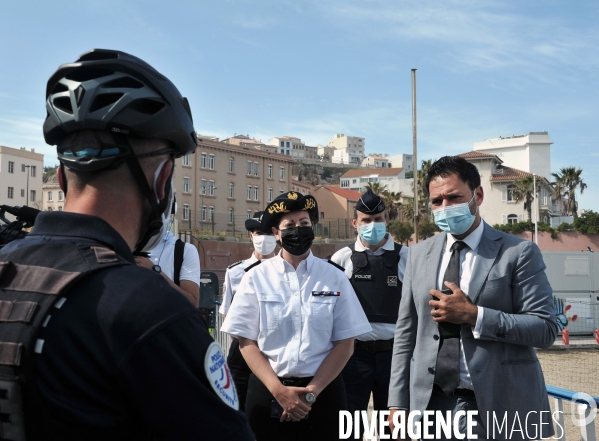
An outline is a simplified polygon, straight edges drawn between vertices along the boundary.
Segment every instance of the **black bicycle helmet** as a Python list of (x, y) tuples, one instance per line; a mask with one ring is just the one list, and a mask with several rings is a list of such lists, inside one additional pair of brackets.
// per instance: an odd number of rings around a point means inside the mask
[[(197, 142), (197, 136), (193, 126), (191, 112), (187, 99), (183, 97), (173, 83), (141, 59), (120, 51), (100, 49), (93, 49), (80, 56), (76, 62), (61, 65), (48, 81), (46, 92), (47, 117), (43, 127), (46, 143), (56, 145), (69, 134), (86, 129), (100, 130), (119, 135), (168, 140), (174, 147), (173, 154), (177, 157), (195, 152)], [(134, 154), (126, 143), (117, 142), (120, 136), (115, 136), (115, 144), (104, 145), (98, 150), (87, 149), (75, 151), (68, 146), (58, 148), (58, 158), (66, 167), (83, 171), (92, 171), (115, 166)]]

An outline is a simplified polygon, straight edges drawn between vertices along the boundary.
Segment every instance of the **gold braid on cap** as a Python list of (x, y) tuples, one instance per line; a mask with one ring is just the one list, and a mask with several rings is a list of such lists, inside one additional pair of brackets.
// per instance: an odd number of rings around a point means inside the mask
[(268, 209), (269, 214), (280, 213), (287, 213), (290, 211), (285, 208), (284, 200), (279, 203), (275, 203), (271, 206)]
[(306, 211), (316, 207), (316, 201), (313, 199), (307, 199), (304, 208), (301, 210), (306, 210)]
[(297, 193), (293, 192), (291, 192), (287, 194), (287, 198), (289, 199), (296, 200), (298, 199), (298, 197)]

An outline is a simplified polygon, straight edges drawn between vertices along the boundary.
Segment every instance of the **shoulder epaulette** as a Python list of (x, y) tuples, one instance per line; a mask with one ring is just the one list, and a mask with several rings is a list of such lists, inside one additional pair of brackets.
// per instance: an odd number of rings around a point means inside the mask
[(240, 260), (240, 261), (234, 263), (228, 266), (227, 269), (230, 269), (244, 262), (242, 261), (244, 260)]
[(245, 272), (247, 272), (254, 267), (260, 264), (261, 262), (261, 260), (259, 260), (257, 261), (244, 269)]
[(340, 270), (344, 272), (345, 270), (345, 268), (340, 265), (329, 259), (328, 258), (327, 262), (334, 266)]

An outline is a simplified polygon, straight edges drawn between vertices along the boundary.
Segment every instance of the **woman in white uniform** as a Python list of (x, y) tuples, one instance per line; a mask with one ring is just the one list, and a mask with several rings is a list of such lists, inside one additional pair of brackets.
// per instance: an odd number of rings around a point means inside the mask
[(309, 249), (314, 239), (313, 225), (318, 221), (318, 209), (316, 201), (311, 195), (290, 192), (281, 195), (268, 205), (262, 218), (262, 229), (271, 228), (283, 250), (271, 259), (257, 263), (243, 277), (221, 330), (239, 339), (241, 351), (252, 372), (249, 380), (246, 413), (258, 441), (280, 440), (327, 441), (338, 439), (339, 410), (346, 410), (345, 392), (340, 373), (353, 351), (354, 337), (371, 330), (369, 323), (345, 274), (335, 265), (314, 256)]

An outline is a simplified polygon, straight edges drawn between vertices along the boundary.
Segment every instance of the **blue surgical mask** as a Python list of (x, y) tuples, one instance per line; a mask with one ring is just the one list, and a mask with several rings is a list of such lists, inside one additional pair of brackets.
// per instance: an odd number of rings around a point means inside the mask
[(442, 230), (453, 235), (460, 235), (465, 233), (472, 225), (476, 217), (476, 213), (472, 214), (469, 206), (474, 198), (474, 194), (472, 198), (469, 202), (442, 207), (433, 211), (434, 219), (437, 226)]
[(370, 245), (375, 245), (381, 241), (385, 237), (386, 231), (386, 222), (372, 222), (370, 223), (359, 227), (359, 233), (361, 237), (364, 241)]

